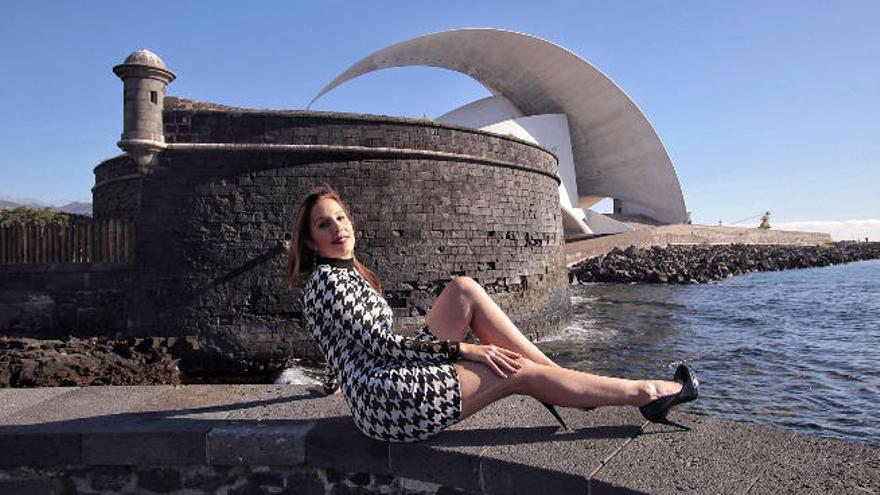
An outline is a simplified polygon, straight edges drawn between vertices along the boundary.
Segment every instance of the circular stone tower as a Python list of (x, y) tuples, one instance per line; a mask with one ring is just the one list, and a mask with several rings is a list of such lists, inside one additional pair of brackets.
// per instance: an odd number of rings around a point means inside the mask
[(96, 218), (127, 218), (135, 221), (134, 259), (125, 302), (125, 336), (183, 336), (199, 351), (198, 373), (236, 373), (281, 368), (290, 356), (318, 357), (312, 337), (303, 324), (301, 303), (291, 292), (285, 277), (286, 249), (299, 201), (315, 187), (326, 183), (337, 189), (350, 205), (357, 227), (358, 257), (381, 277), (385, 296), (395, 315), (395, 330), (405, 334), (418, 330), (443, 287), (455, 277), (466, 275), (478, 281), (527, 337), (537, 338), (558, 332), (566, 324), (570, 309), (558, 188), (557, 159), (548, 149), (512, 137), (420, 119), (321, 112), (250, 110), (164, 96), (165, 86), (175, 77), (158, 57), (145, 50), (135, 52), (113, 70), (125, 83), (125, 126), (119, 146), (127, 152), (95, 167), (94, 210)]
[(166, 87), (176, 76), (166, 68), (163, 61), (155, 54), (144, 49), (132, 52), (123, 63), (113, 68), (114, 73), (124, 81), (124, 126), (121, 139), (116, 145), (129, 154), (143, 172), (153, 163), (157, 153), (165, 148), (162, 116)]
[(456, 276), (467, 275), (480, 283), (527, 337), (536, 338), (557, 333), (567, 322), (570, 308), (558, 193), (557, 160), (549, 150), (515, 138), (423, 120), (337, 113), (237, 109), (168, 97), (164, 114), (166, 147), (157, 156), (148, 174), (132, 174), (132, 158), (124, 155), (96, 167), (95, 211), (127, 210), (136, 219), (136, 280), (128, 294), (127, 335), (196, 337), (201, 350), (230, 365), (225, 373), (281, 367), (289, 356), (316, 357), (312, 336), (304, 326), (300, 301), (292, 295), (285, 278), (286, 248), (299, 202), (314, 187), (329, 183), (349, 202), (357, 229), (358, 258), (381, 277), (385, 296), (394, 313), (395, 330), (407, 335), (419, 328), (443, 287)]

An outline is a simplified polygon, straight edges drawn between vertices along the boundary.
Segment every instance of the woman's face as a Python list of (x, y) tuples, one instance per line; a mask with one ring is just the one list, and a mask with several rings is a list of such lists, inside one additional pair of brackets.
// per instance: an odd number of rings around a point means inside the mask
[(335, 199), (325, 197), (321, 199), (313, 206), (309, 220), (310, 240), (306, 241), (307, 246), (317, 252), (319, 256), (327, 258), (349, 259), (353, 257), (355, 241), (353, 227), (342, 206)]

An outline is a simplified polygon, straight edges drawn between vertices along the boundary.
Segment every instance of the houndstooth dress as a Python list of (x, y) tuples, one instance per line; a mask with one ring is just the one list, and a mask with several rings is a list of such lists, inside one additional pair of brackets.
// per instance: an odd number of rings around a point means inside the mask
[(356, 425), (366, 436), (382, 441), (405, 442), (423, 440), (458, 422), (461, 412), (460, 382), (453, 363), (458, 359), (458, 342), (438, 340), (426, 325), (416, 338), (406, 338), (392, 332), (392, 311), (385, 300), (353, 266), (353, 260), (319, 258), (302, 294), (306, 324), (324, 355), (329, 375), (324, 390), (332, 392), (338, 380)]

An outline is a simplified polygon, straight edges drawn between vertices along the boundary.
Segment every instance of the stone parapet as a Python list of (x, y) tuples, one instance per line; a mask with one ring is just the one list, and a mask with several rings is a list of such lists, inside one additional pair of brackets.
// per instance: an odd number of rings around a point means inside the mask
[(549, 150), (537, 144), (514, 137), (429, 120), (391, 116), (300, 110), (255, 110), (169, 97), (164, 112), (165, 138), (168, 143), (210, 143), (288, 145), (327, 145), (437, 151), (529, 164), (555, 177), (557, 170), (557, 160)]
[(139, 170), (136, 164), (132, 161), (130, 157), (126, 155), (120, 155), (107, 159), (98, 164), (94, 169), (96, 188), (109, 181), (120, 177), (124, 177), (139, 174)]
[(691, 427), (690, 431), (646, 423), (634, 408), (607, 407), (588, 412), (572, 409), (560, 409), (573, 430), (561, 431), (537, 401), (526, 397), (511, 397), (498, 402), (427, 441), (407, 444), (379, 442), (359, 434), (341, 397), (310, 398), (304, 386), (273, 385), (215, 386), (98, 387), (0, 390), (0, 492), (34, 489), (46, 493), (63, 493), (72, 486), (123, 493), (184, 490), (190, 493), (214, 493), (222, 487), (244, 491), (288, 491), (307, 494), (355, 490), (359, 493), (610, 493), (804, 493), (871, 493), (880, 490), (880, 452), (874, 447), (803, 435), (756, 425), (676, 412), (673, 418)]

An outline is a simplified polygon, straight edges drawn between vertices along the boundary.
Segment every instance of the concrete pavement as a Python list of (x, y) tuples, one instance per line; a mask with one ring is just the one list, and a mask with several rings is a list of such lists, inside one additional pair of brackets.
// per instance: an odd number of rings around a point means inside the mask
[(646, 423), (634, 408), (603, 408), (589, 412), (565, 408), (560, 411), (573, 430), (562, 431), (537, 401), (527, 397), (508, 397), (426, 442), (407, 444), (377, 442), (361, 435), (355, 428), (342, 397), (311, 398), (302, 385), (191, 385), (183, 386), (151, 386), (19, 389), (0, 389), (0, 493), (36, 482), (21, 479), (21, 467), (57, 466), (96, 467), (119, 466), (267, 466), (269, 471), (294, 466), (417, 480), (481, 493), (769, 493), (880, 493), (880, 449), (789, 432), (753, 424), (726, 421), (677, 411), (673, 418), (693, 428), (689, 431)]

